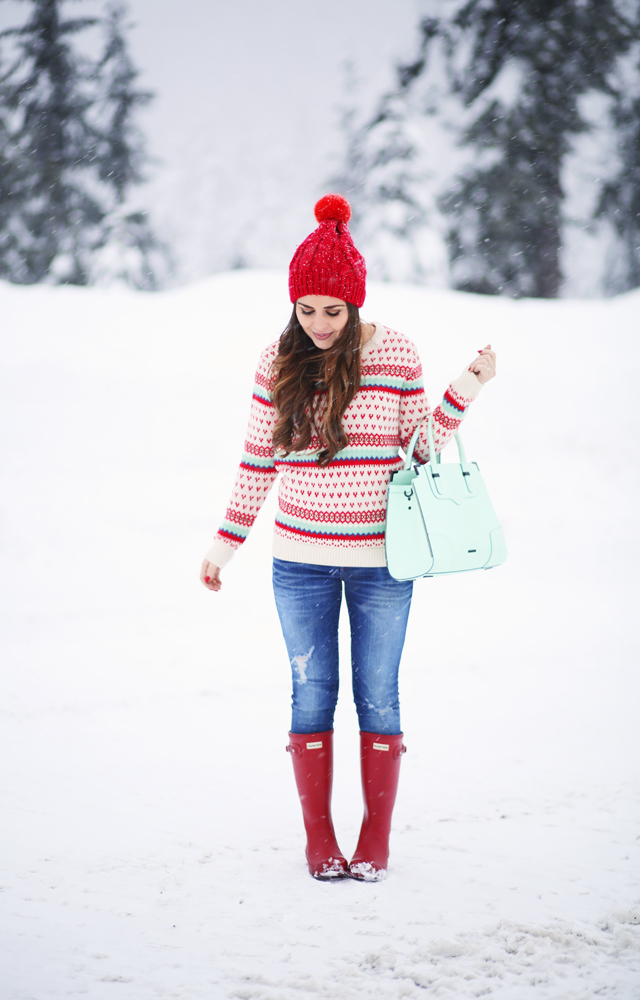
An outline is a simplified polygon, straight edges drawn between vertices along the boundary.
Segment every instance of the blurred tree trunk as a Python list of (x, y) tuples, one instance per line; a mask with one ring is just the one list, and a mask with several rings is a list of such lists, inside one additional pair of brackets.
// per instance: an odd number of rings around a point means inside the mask
[[(595, 211), (595, 217), (609, 222), (618, 238), (613, 259), (610, 263), (607, 279), (609, 292), (614, 294), (640, 287), (640, 43), (635, 46), (628, 73), (624, 74), (617, 93), (613, 114), (618, 140), (618, 168), (615, 174), (604, 186)], [(640, 36), (640, 15), (639, 11), (637, 32)]]

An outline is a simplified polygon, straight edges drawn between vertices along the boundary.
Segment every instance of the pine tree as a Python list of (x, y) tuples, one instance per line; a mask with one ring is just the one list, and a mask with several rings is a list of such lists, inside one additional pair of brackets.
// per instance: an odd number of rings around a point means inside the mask
[(154, 95), (135, 86), (139, 72), (134, 66), (129, 53), (125, 35), (127, 9), (124, 3), (114, 0), (107, 5), (105, 51), (95, 71), (100, 93), (97, 101), (99, 138), (96, 149), (99, 179), (108, 195), (109, 208), (103, 223), (103, 241), (93, 259), (92, 282), (107, 283), (116, 279), (138, 288), (154, 290), (170, 270), (171, 262), (167, 248), (157, 239), (149, 223), (147, 213), (128, 204), (131, 189), (144, 180), (144, 169), (147, 163), (144, 138), (135, 121), (136, 110), (150, 103)]
[(0, 97), (0, 141), (4, 141), (3, 155), (10, 165), (10, 182), (0, 187), (0, 276), (17, 283), (47, 282), (82, 285), (119, 278), (137, 287), (156, 288), (158, 271), (165, 270), (166, 255), (150, 229), (145, 213), (126, 204), (130, 187), (141, 180), (145, 147), (131, 120), (134, 110), (152, 96), (133, 87), (137, 74), (128, 56), (123, 31), (124, 7), (116, 3), (109, 5), (106, 21), (107, 38), (104, 57), (96, 62), (82, 55), (71, 45), (78, 33), (101, 22), (96, 18), (62, 19), (61, 8), (64, 0), (28, 0), (33, 10), (25, 26), (3, 32), (3, 38), (14, 41), (15, 59), (4, 77)]
[(10, 145), (19, 176), (13, 187), (12, 209), (8, 225), (8, 241), (19, 250), (17, 258), (11, 253), (0, 258), (0, 274), (15, 282), (29, 284), (47, 279), (72, 284), (86, 284), (88, 275), (90, 253), (100, 241), (100, 226), (104, 213), (99, 199), (84, 180), (86, 174), (95, 170), (95, 134), (88, 114), (92, 104), (89, 84), (92, 67), (72, 50), (69, 38), (96, 23), (96, 18), (60, 19), (60, 0), (34, 0), (30, 20), (21, 28), (10, 29), (2, 34), (15, 37), (18, 53), (5, 84), (5, 100), (12, 117)]
[(140, 130), (135, 127), (133, 117), (137, 108), (148, 104), (153, 98), (153, 92), (135, 89), (135, 84), (140, 72), (133, 66), (124, 32), (125, 28), (126, 6), (120, 2), (112, 2), (107, 5), (106, 26), (107, 37), (104, 53), (96, 69), (102, 92), (101, 139), (99, 146), (99, 176), (102, 181), (112, 186), (119, 204), (123, 203), (130, 187), (144, 180), (143, 169), (146, 163), (144, 139)]
[(366, 258), (369, 274), (383, 280), (411, 280), (444, 283), (447, 266), (436, 199), (450, 164), (450, 155), (453, 151), (452, 134), (446, 119), (446, 103), (449, 90), (439, 19), (430, 17), (421, 20), (416, 54), (411, 60), (396, 66), (396, 86), (381, 99), (369, 120), (361, 121), (352, 106), (343, 112), (342, 129), (345, 136), (345, 152), (342, 169), (329, 182), (331, 186), (347, 194), (352, 205), (353, 217), (350, 226)]
[[(465, 290), (517, 296), (557, 297), (562, 281), (560, 258), (563, 220), (562, 162), (571, 148), (571, 140), (589, 126), (579, 109), (579, 98), (590, 90), (613, 95), (609, 74), (617, 58), (628, 48), (632, 37), (631, 25), (611, 0), (470, 0), (457, 14), (453, 24), (467, 40), (469, 56), (457, 70), (456, 85), (468, 108), (480, 108), (463, 139), (474, 151), (477, 161), (462, 172), (453, 188), (440, 201), (451, 222), (449, 233), (450, 260), (454, 286)], [(517, 73), (517, 85), (499, 78), (510, 67)]]
[[(10, 114), (8, 108), (6, 78), (7, 71), (0, 58), (0, 260), (16, 261), (16, 243), (15, 234), (11, 232), (10, 224), (15, 193), (19, 177), (19, 172), (16, 166), (16, 159), (10, 132)], [(0, 277), (3, 277), (3, 269), (0, 263)]]
[[(354, 203), (354, 231), (377, 276), (441, 284), (484, 293), (555, 297), (563, 284), (562, 256), (587, 245), (604, 260), (605, 248), (590, 218), (600, 182), (605, 147), (609, 147), (613, 130), (603, 109), (618, 98), (612, 72), (638, 32), (628, 14), (637, 11), (637, 0), (431, 0), (430, 9), (436, 16), (421, 21), (417, 57), (398, 69), (397, 83), (370, 120), (356, 128), (354, 115), (346, 121), (347, 147), (344, 169), (337, 178)], [(632, 173), (638, 108), (628, 99), (618, 107), (617, 126), (627, 137), (620, 153), (623, 164), (618, 187), (610, 185), (599, 209), (625, 226), (625, 239), (632, 255), (638, 245), (629, 222), (632, 186), (624, 181)], [(576, 158), (585, 148), (593, 159), (576, 170)], [(625, 190), (625, 208), (614, 208)]]
[(614, 177), (604, 185), (595, 213), (596, 218), (608, 220), (618, 238), (614, 251), (615, 256), (610, 265), (608, 277), (608, 292), (617, 293), (640, 287), (640, 45), (635, 45), (630, 72), (618, 91), (613, 111), (613, 119), (617, 129), (618, 145), (618, 169)]

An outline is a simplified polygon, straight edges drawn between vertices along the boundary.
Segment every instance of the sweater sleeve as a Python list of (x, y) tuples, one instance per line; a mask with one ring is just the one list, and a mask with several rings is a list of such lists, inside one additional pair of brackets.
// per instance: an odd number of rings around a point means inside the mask
[(213, 544), (205, 556), (208, 561), (221, 568), (225, 566), (245, 540), (277, 476), (274, 460), (273, 433), (277, 418), (276, 411), (272, 401), (272, 385), (269, 372), (278, 347), (276, 343), (266, 349), (261, 356), (257, 368), (243, 453), (228, 507), (224, 519)]
[[(429, 462), (429, 448), (427, 436), (427, 423), (431, 410), (424, 392), (421, 361), (414, 345), (409, 371), (404, 381), (400, 407), (400, 433), (402, 449), (406, 451), (412, 435), (420, 421), (424, 420), (414, 451), (414, 458), (421, 463)], [(440, 452), (457, 431), (471, 402), (477, 397), (482, 385), (473, 372), (466, 370), (449, 385), (442, 400), (433, 413), (434, 444), (436, 453)]]

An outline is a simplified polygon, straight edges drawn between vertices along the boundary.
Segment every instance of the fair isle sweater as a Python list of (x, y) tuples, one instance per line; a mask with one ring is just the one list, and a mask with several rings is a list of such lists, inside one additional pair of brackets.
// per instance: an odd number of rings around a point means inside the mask
[[(272, 439), (277, 414), (272, 401), (273, 380), (270, 369), (279, 349), (276, 341), (261, 354), (257, 370), (244, 451), (225, 518), (214, 542), (205, 558), (222, 569), (244, 542), (276, 478), (280, 475), (278, 510), (275, 523), (273, 555), (288, 561), (340, 566), (385, 566), (385, 525), (387, 488), (391, 475), (404, 465), (398, 448), (406, 449), (417, 424), (431, 413), (422, 382), (422, 369), (417, 349), (409, 339), (377, 323), (374, 336), (362, 347), (360, 387), (342, 418), (349, 442), (325, 468), (316, 463), (321, 441), (313, 437), (307, 450), (283, 455), (275, 454)], [(435, 452), (439, 452), (457, 431), (468, 407), (482, 387), (474, 373), (466, 371), (450, 384), (433, 415)], [(425, 421), (413, 457), (422, 463), (430, 460)]]

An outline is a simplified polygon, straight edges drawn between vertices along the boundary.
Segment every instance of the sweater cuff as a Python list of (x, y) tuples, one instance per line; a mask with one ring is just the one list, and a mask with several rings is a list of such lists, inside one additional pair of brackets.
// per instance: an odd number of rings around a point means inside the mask
[(458, 394), (473, 401), (478, 395), (482, 387), (482, 384), (474, 373), (466, 369), (460, 376), (451, 383), (451, 388)]
[(228, 545), (218, 538), (206, 553), (204, 558), (214, 565), (221, 569), (230, 562), (234, 554), (235, 549)]

